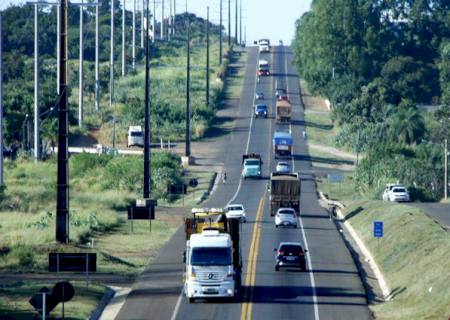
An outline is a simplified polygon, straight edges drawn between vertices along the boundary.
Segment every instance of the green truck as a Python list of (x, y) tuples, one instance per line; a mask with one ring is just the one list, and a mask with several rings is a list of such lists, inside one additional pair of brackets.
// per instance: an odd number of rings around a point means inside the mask
[(263, 163), (259, 154), (251, 153), (252, 154), (247, 154), (243, 155), (242, 160), (243, 165), (242, 176), (244, 179), (251, 178), (261, 178), (262, 169), (262, 165)]

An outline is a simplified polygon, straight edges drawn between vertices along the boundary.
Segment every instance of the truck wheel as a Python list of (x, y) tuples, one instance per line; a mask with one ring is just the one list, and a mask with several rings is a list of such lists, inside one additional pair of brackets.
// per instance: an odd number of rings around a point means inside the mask
[(195, 302), (195, 298), (191, 298), (193, 297), (189, 298), (188, 299), (189, 303), (194, 303)]

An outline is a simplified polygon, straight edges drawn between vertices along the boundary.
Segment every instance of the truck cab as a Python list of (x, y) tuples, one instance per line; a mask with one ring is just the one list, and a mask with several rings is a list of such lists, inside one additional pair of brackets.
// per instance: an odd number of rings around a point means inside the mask
[(144, 145), (144, 133), (141, 126), (130, 126), (128, 130), (127, 148), (128, 147), (135, 146), (139, 146), (143, 147)]
[(241, 280), (242, 260), (240, 250), (239, 223), (239, 219), (227, 218), (222, 209), (193, 208), (193, 218), (187, 218), (185, 222), (186, 239), (185, 266), (185, 294), (191, 304), (197, 298), (205, 299), (212, 298), (231, 298), (235, 297), (239, 290), (241, 285)]
[(243, 156), (242, 162), (243, 164), (242, 176), (244, 179), (251, 178), (261, 178), (262, 172), (262, 165), (263, 163), (259, 154), (247, 154)]

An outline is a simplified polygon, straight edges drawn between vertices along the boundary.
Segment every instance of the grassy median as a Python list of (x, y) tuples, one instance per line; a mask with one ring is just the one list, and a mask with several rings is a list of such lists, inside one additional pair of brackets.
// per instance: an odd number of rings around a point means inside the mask
[[(384, 276), (391, 290), (391, 301), (371, 306), (377, 319), (448, 319), (450, 315), (450, 292), (449, 288), (450, 278), (450, 257), (449, 253), (450, 243), (450, 234), (421, 210), (404, 205), (387, 203), (380, 201), (358, 201), (353, 203), (345, 209), (345, 215), (348, 220), (372, 253)], [(384, 222), (384, 236), (381, 240), (379, 246), (373, 235), (373, 220), (380, 220)]]

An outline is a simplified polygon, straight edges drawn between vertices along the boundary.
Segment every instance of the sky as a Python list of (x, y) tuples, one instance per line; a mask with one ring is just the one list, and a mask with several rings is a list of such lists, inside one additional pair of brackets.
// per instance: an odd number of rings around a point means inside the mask
[[(246, 35), (247, 45), (251, 45), (256, 40), (262, 38), (269, 38), (273, 44), (281, 40), (286, 44), (290, 44), (295, 34), (295, 21), (302, 16), (302, 14), (309, 10), (311, 4), (311, 0), (242, 0), (242, 38), (244, 38), (244, 30), (246, 30)], [(188, 11), (205, 18), (208, 5), (210, 8), (210, 20), (215, 23), (219, 24), (220, 0), (188, 0)], [(25, 0), (0, 0), (0, 11), (12, 4), (16, 5), (25, 3)], [(236, 0), (231, 0), (231, 35), (234, 36), (235, 32), (235, 6)], [(228, 25), (228, 0), (222, 0), (223, 12), (223, 23), (226, 30)], [(176, 0), (176, 12), (185, 12), (186, 1), (182, 0)], [(161, 17), (161, 0), (157, 0), (157, 19)], [(131, 11), (133, 0), (125, 0), (127, 9)], [(169, 13), (169, 0), (165, 0), (165, 14)], [(140, 9), (141, 0), (136, 0)], [(72, 0), (72, 2), (81, 2), (81, 0)]]

